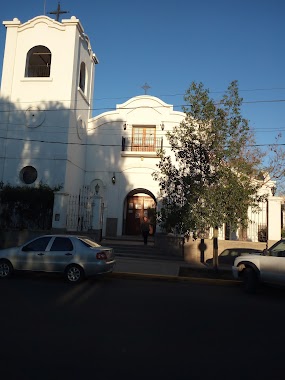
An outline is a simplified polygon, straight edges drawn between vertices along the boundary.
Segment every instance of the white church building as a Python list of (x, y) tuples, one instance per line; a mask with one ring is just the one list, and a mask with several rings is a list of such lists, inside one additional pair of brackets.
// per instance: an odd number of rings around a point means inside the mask
[[(16, 17), (11, 21), (2, 21), (7, 30), (2, 73), (0, 111), (0, 180), (1, 184), (36, 186), (41, 183), (60, 188), (55, 194), (52, 225), (54, 229), (68, 231), (97, 231), (103, 236), (135, 235), (140, 233), (140, 222), (149, 208), (160, 209), (160, 190), (152, 175), (160, 158), (157, 154), (159, 148), (167, 149), (166, 133), (183, 120), (185, 114), (173, 110), (173, 106), (154, 96), (145, 95), (133, 97), (124, 103), (116, 106), (115, 110), (92, 117), (93, 98), (96, 66), (99, 62), (80, 21), (75, 17), (58, 21), (44, 15), (36, 17), (22, 24)], [(249, 226), (245, 236), (248, 240), (257, 241), (260, 225), (268, 225), (269, 240), (279, 240), (281, 235), (281, 199), (270, 194), (273, 183), (269, 183), (262, 191), (269, 194), (268, 200), (262, 207), (260, 213), (253, 213), (249, 210)], [(226, 228), (221, 228), (219, 239), (226, 239)]]

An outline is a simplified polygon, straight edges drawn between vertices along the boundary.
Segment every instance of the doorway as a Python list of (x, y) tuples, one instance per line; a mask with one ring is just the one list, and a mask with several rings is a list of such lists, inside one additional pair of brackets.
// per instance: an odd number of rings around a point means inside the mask
[(150, 217), (150, 209), (156, 209), (156, 203), (154, 199), (150, 195), (142, 193), (133, 194), (133, 195), (129, 194), (126, 199), (126, 203), (125, 226), (125, 235), (139, 235), (141, 231), (140, 230), (140, 225), (144, 216)]

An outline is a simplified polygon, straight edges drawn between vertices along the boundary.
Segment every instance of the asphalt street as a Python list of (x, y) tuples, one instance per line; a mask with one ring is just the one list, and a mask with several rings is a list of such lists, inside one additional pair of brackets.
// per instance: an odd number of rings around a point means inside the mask
[(154, 249), (152, 241), (149, 246), (145, 248), (142, 247), (142, 242), (138, 241), (126, 241), (117, 239), (119, 240), (104, 240), (102, 244), (109, 246), (114, 247), (117, 261), (114, 271), (114, 275), (129, 277), (133, 276), (151, 278), (185, 281), (195, 278), (197, 282), (199, 278), (210, 281), (218, 281), (222, 282), (226, 280), (230, 283), (236, 284), (238, 282), (233, 279), (230, 266), (219, 266), (217, 272), (213, 270), (213, 267), (200, 262), (194, 262), (190, 263), (185, 261), (183, 257), (169, 256), (163, 255), (158, 249)]
[(10, 380), (43, 380), (66, 379), (71, 380), (94, 379), (161, 379), (165, 380), (214, 379), (224, 380), (257, 379), (283, 379), (284, 362), (282, 345), (285, 335), (279, 322), (285, 318), (284, 292), (267, 290), (257, 296), (246, 295), (237, 287), (188, 281), (182, 282), (148, 280), (137, 278), (117, 278), (110, 276), (89, 280), (75, 286), (66, 283), (61, 276), (42, 274), (21, 274), (0, 282), (1, 302), (0, 322), (2, 327), (1, 334), (0, 359), (1, 379)]

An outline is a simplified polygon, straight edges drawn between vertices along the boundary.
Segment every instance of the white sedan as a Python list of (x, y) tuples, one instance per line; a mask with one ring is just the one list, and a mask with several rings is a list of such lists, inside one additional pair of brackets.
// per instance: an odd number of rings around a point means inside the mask
[(7, 278), (11, 276), (14, 271), (34, 271), (62, 273), (68, 282), (77, 283), (90, 276), (109, 273), (112, 272), (116, 262), (114, 250), (112, 248), (101, 246), (88, 237), (76, 235), (45, 235), (36, 238), (19, 247), (8, 248), (0, 250), (0, 278)]
[(259, 283), (266, 283), (281, 286), (285, 286), (285, 239), (281, 239), (268, 249), (260, 253), (253, 254), (242, 256), (236, 258), (232, 267), (232, 272), (234, 279), (243, 279), (244, 290), (249, 293), (253, 293), (257, 290)]

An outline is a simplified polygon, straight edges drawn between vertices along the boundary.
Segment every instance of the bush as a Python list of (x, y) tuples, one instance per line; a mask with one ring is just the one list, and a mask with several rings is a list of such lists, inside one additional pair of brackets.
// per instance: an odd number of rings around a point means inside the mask
[(40, 184), (39, 187), (19, 186), (14, 187), (9, 185), (5, 185), (0, 192), (0, 225), (2, 229), (50, 229), (52, 225), (52, 217), (54, 198), (54, 193), (55, 189), (50, 188), (49, 186)]

